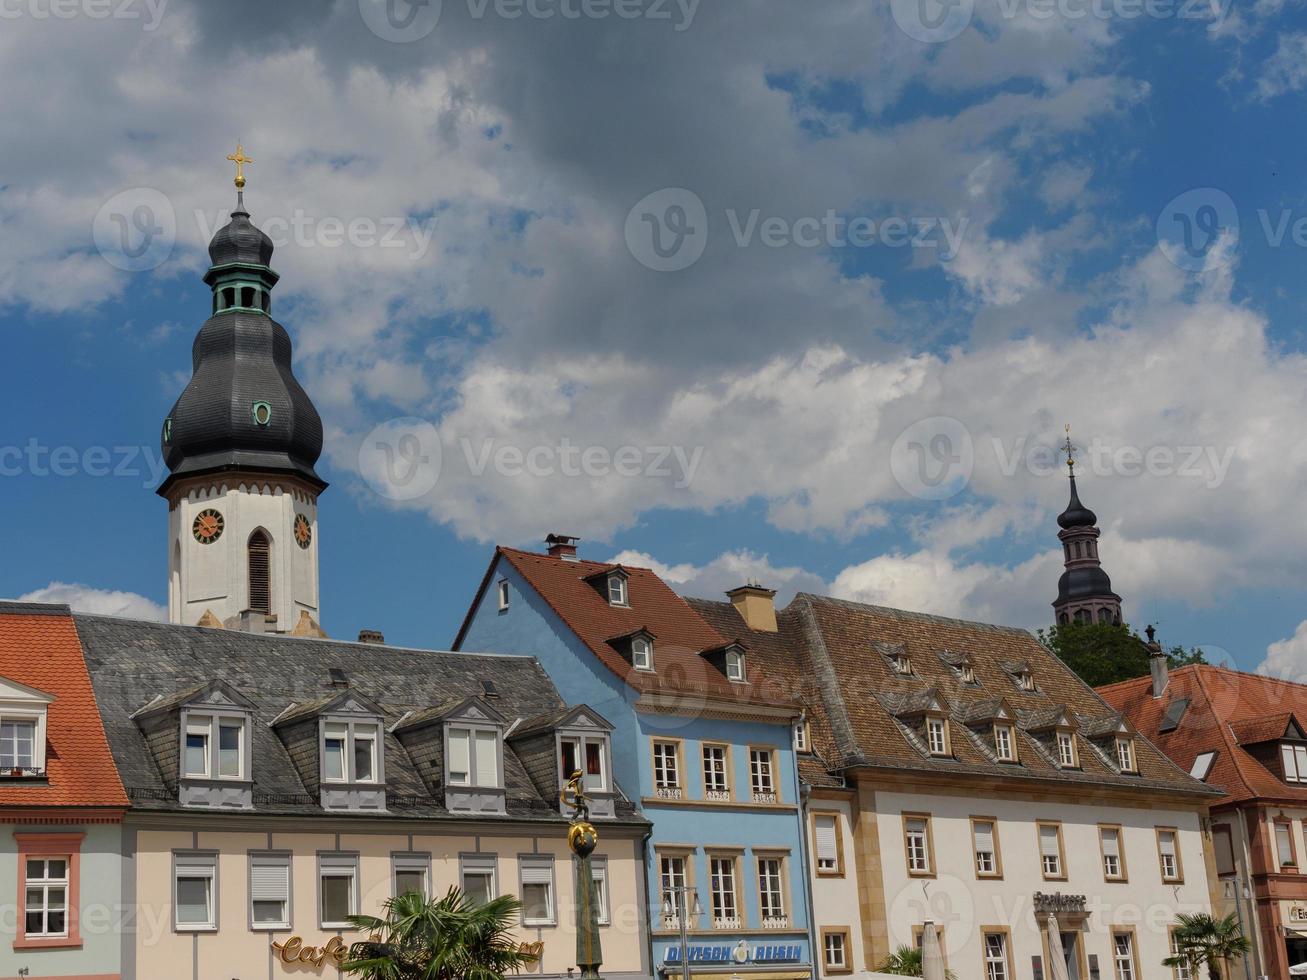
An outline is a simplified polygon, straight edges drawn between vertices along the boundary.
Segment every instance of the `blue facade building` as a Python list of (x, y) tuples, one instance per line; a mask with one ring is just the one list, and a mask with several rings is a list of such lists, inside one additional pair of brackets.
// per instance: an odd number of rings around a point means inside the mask
[(651, 570), (578, 560), (574, 539), (551, 535), (547, 555), (498, 547), (452, 649), (527, 654), (538, 659), (568, 703), (587, 703), (615, 726), (611, 739), (611, 774), (601, 771), (607, 760), (598, 753), (584, 761), (587, 777), (604, 786), (610, 778), (654, 823), (648, 853), (649, 927), (656, 976), (683, 976), (682, 924), (691, 976), (765, 975), (770, 980), (799, 980), (813, 975), (808, 883), (794, 738), (801, 711), (744, 645), (715, 629)]

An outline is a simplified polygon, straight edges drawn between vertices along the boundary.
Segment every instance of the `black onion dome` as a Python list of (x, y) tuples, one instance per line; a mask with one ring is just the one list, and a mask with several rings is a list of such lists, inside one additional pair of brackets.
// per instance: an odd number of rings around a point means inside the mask
[(209, 246), (209, 253), (214, 267), (236, 263), (269, 266), (274, 249), (271, 239), (251, 222), (249, 213), (239, 209), (232, 212), (230, 222), (215, 234)]
[(1100, 566), (1078, 566), (1065, 570), (1059, 579), (1057, 605), (1066, 601), (1090, 598), (1099, 599), (1111, 597), (1120, 602), (1120, 597), (1113, 592), (1110, 577)]
[[(319, 489), (327, 486), (313, 469), (324, 445), (321, 418), (291, 368), (292, 345), (287, 330), (268, 316), (251, 311), (228, 310), (211, 317), (200, 330), (193, 344), (193, 376), (170, 413), (162, 439), (163, 456), (171, 472), (158, 491), (162, 494), (179, 477), (236, 469), (298, 475)], [(258, 420), (266, 406), (266, 422)]]
[(1070, 501), (1066, 509), (1057, 519), (1059, 526), (1065, 529), (1076, 527), (1094, 527), (1097, 522), (1096, 514), (1082, 504), (1078, 496), (1074, 474), (1070, 477), (1071, 491)]

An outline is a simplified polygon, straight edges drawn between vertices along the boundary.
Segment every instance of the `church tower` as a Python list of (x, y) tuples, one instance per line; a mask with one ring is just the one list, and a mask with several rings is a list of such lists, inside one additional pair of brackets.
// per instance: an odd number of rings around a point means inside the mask
[(1070, 486), (1070, 500), (1066, 509), (1057, 519), (1060, 529), (1058, 536), (1063, 545), (1065, 569), (1059, 580), (1057, 598), (1053, 603), (1057, 625), (1073, 622), (1122, 624), (1121, 597), (1113, 592), (1110, 578), (1101, 566), (1098, 551), (1099, 530), (1096, 525), (1096, 514), (1081, 503), (1077, 491), (1073, 450), (1068, 430), (1066, 447)]
[(233, 627), (253, 631), (320, 635), (317, 499), (327, 485), (313, 470), (323, 448), (323, 426), (315, 407), (291, 371), (292, 347), (288, 333), (272, 316), (272, 291), (279, 277), (270, 267), (274, 244), (252, 223), (243, 203), (244, 165), (251, 162), (240, 147), (230, 159), (237, 163), (237, 207), (209, 244), (211, 266), (203, 279), (212, 290), (212, 314), (200, 329), (192, 346), (193, 376), (162, 425), (162, 453), (170, 472), (157, 491), (169, 505), (169, 619), (176, 624)]

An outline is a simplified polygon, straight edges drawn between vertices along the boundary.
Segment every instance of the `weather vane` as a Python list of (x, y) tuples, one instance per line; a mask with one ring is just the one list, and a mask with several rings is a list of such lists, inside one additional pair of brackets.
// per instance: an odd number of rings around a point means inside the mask
[(1067, 456), (1067, 464), (1069, 469), (1073, 474), (1075, 465), (1074, 454), (1074, 449), (1070, 435), (1070, 423), (1065, 425), (1066, 438), (1064, 450)]
[(244, 165), (253, 163), (252, 158), (247, 157), (244, 153), (243, 146), (238, 142), (236, 153), (227, 156), (226, 159), (235, 163), (236, 167), (235, 185), (238, 190), (242, 190), (246, 184), (246, 180), (243, 170)]

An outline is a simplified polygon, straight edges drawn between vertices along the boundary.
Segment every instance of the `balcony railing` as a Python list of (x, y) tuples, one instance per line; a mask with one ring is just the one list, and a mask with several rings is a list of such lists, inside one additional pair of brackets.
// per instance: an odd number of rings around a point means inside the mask
[(682, 789), (678, 786), (660, 786), (655, 789), (656, 796), (661, 799), (678, 800), (682, 798)]
[(713, 928), (720, 930), (739, 930), (742, 925), (741, 920), (738, 915), (733, 916), (713, 917)]
[(762, 920), (762, 929), (788, 929), (790, 920), (788, 916), (783, 914), (764, 916)]
[(41, 779), (46, 777), (46, 770), (43, 768), (29, 767), (11, 767), (0, 770), (0, 779), (15, 780), (22, 780)]
[(752, 795), (753, 802), (763, 804), (774, 804), (778, 802), (777, 795), (774, 791), (762, 791), (755, 789)]
[(729, 790), (716, 790), (710, 789), (705, 792), (705, 798), (710, 801), (719, 802), (729, 802), (731, 798)]

